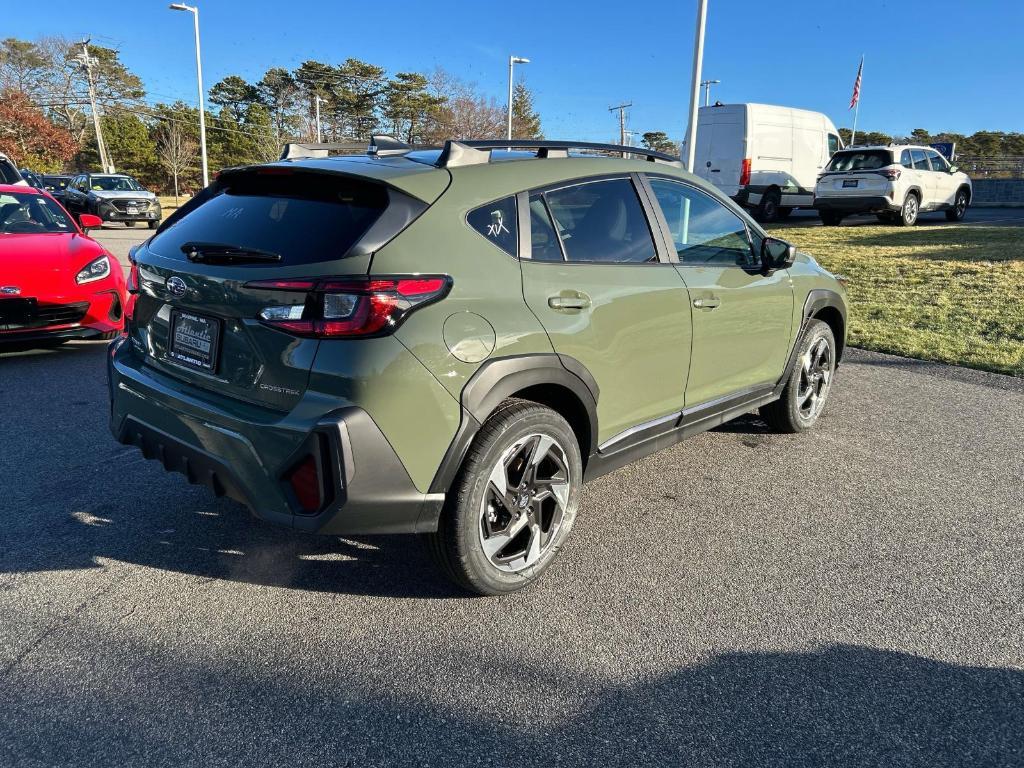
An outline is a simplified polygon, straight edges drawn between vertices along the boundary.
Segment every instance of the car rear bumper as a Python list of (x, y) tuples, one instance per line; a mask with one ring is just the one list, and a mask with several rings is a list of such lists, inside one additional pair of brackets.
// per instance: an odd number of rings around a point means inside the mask
[(894, 212), (900, 210), (900, 206), (888, 197), (880, 196), (815, 196), (813, 206), (816, 210), (850, 214), (868, 212)]
[[(335, 534), (422, 533), (436, 530), (444, 495), (419, 492), (380, 429), (363, 409), (348, 405), (318, 415), (315, 400), (322, 403), (322, 398), (316, 395), (284, 415), (260, 407), (241, 405), (232, 413), (182, 393), (172, 380), (142, 364), (127, 349), (129, 341), (112, 343), (108, 363), (111, 432), (121, 443), (138, 446), (147, 458), (159, 460), (166, 470), (183, 473), (190, 482), (204, 485), (217, 495), (225, 495), (242, 502), (259, 518), (312, 533)], [(321, 483), (322, 506), (310, 513), (302, 509), (286, 478), (290, 471), (312, 455)]]

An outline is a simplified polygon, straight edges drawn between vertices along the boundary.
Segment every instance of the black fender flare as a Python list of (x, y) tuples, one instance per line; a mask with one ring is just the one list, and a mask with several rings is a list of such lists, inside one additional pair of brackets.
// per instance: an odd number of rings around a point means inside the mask
[(491, 359), (485, 362), (466, 383), (461, 392), (461, 419), (459, 427), (441, 462), (430, 487), (431, 494), (447, 492), (473, 440), (481, 426), (502, 401), (525, 389), (546, 385), (555, 385), (569, 391), (581, 404), (589, 424), (590, 445), (580, 445), (584, 461), (595, 452), (598, 432), (597, 405), (599, 390), (594, 378), (584, 365), (574, 358), (553, 353), (538, 353)]
[(846, 335), (848, 327), (847, 316), (847, 305), (838, 292), (828, 289), (812, 289), (808, 294), (805, 300), (801, 317), (801, 324), (796, 335), (784, 372), (774, 389), (776, 394), (780, 394), (790, 377), (809, 322), (825, 308), (835, 309), (840, 315), (842, 319), (845, 338), (836, 340), (840, 346), (839, 358), (846, 345)]

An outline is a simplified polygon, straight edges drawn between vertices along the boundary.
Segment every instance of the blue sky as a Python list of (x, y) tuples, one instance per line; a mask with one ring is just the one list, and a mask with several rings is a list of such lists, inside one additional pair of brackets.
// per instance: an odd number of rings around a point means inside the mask
[[(643, 5), (573, 1), (432, 4), (391, 0), (387, 3), (196, 0), (201, 12), (206, 87), (229, 73), (257, 80), (269, 66), (295, 67), (308, 57), (335, 63), (352, 56), (385, 66), (390, 72), (444, 67), (504, 102), (509, 52), (533, 59), (519, 70), (533, 90), (547, 136), (585, 140), (617, 140), (617, 117), (607, 107), (630, 100), (629, 127), (638, 131), (663, 130), (678, 138), (685, 132), (696, 3), (692, 0), (650, 0)], [(744, 0), (710, 0), (703, 76), (723, 81), (711, 94), (724, 102), (758, 101), (823, 111), (839, 126), (849, 126), (853, 115), (847, 109), (860, 54), (866, 58), (859, 127), (906, 135), (914, 127), (970, 133), (980, 129), (1024, 131), (1024, 3), (1017, 0), (930, 0), (926, 2), (798, 0), (774, 4)], [(98, 42), (118, 48), (124, 62), (143, 78), (153, 100), (195, 99), (191, 16), (171, 11), (160, 0), (131, 0), (130, 8), (62, 0), (39, 3), (6, 1), (0, 19), (0, 35), (31, 39), (43, 35), (91, 36)], [(439, 7), (439, 12), (424, 13), (424, 6)]]

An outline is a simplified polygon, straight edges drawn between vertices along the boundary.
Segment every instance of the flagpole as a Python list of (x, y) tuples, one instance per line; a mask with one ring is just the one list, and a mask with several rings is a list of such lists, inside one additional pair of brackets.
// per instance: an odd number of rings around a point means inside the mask
[(862, 78), (863, 70), (864, 56), (862, 53), (862, 61), (859, 69), (858, 80), (859, 85), (855, 107), (855, 114), (851, 136), (851, 146), (855, 145), (856, 130), (857, 126), (857, 121), (859, 114), (859, 110), (860, 94), (862, 90)]

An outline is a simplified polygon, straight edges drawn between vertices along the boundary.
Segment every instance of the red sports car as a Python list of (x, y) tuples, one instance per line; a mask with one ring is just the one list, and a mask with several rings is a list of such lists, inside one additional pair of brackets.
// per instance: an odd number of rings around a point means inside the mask
[[(49, 340), (112, 338), (123, 328), (126, 299), (126, 286), (123, 270), (116, 258), (86, 234), (72, 216), (45, 192), (24, 186), (0, 185), (0, 343)], [(85, 229), (100, 226), (102, 222), (95, 216), (83, 214), (79, 219)]]

